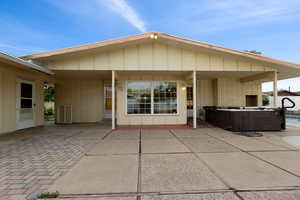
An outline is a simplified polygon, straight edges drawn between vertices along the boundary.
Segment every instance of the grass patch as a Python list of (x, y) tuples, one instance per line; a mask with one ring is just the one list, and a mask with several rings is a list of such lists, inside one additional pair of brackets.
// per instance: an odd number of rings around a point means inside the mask
[(41, 193), (38, 197), (39, 199), (56, 198), (59, 196), (59, 192), (57, 191), (55, 192), (45, 192)]

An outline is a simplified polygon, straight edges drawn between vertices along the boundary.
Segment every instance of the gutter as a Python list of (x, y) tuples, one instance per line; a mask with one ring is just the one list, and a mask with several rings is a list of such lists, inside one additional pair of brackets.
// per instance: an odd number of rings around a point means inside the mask
[(17, 64), (20, 64), (27, 67), (38, 71), (41, 72), (45, 73), (49, 75), (55, 75), (53, 74), (55, 73), (50, 70), (46, 68), (33, 63), (14, 56), (12, 56), (4, 52), (0, 51), (0, 58), (2, 58), (6, 60), (10, 61)]

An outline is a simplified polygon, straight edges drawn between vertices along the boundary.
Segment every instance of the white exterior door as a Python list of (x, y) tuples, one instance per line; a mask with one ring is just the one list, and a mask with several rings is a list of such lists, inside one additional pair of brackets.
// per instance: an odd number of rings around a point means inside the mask
[(17, 83), (17, 87), (16, 89), (17, 93), (16, 110), (16, 115), (17, 121), (16, 120), (17, 128), (18, 129), (23, 129), (36, 126), (35, 125), (35, 114), (34, 116), (35, 110), (35, 100), (34, 96), (35, 86), (33, 82), (18, 79)]
[(112, 91), (111, 84), (105, 84), (104, 87), (104, 118), (107, 119), (111, 119), (112, 117)]

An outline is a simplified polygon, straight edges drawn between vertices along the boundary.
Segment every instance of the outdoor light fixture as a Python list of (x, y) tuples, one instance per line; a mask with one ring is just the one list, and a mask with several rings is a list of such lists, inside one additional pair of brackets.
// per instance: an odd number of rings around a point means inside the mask
[(186, 87), (182, 87), (182, 90), (185, 91), (186, 89)]
[(150, 35), (151, 40), (152, 39), (157, 39), (158, 37), (158, 35), (153, 33)]

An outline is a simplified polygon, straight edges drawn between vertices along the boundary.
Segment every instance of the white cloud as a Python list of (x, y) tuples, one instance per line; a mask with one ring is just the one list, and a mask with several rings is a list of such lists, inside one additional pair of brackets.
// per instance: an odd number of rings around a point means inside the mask
[(76, 3), (72, 0), (66, 0), (62, 1), (54, 0), (47, 0), (47, 2), (63, 10), (82, 17), (88, 17), (94, 20), (97, 20), (101, 22), (106, 21), (108, 16), (106, 14), (107, 9), (110, 13), (117, 14), (120, 16), (130, 24), (137, 29), (142, 32), (146, 32), (146, 28), (145, 23), (141, 18), (136, 10), (125, 1), (127, 0), (89, 0), (88, 2), (85, 0), (76, 0)]
[(144, 32), (146, 32), (145, 22), (140, 18), (138, 13), (124, 0), (108, 0), (104, 2), (106, 2), (106, 6), (107, 6), (116, 13), (118, 14), (131, 24), (132, 26), (136, 27), (139, 31)]

